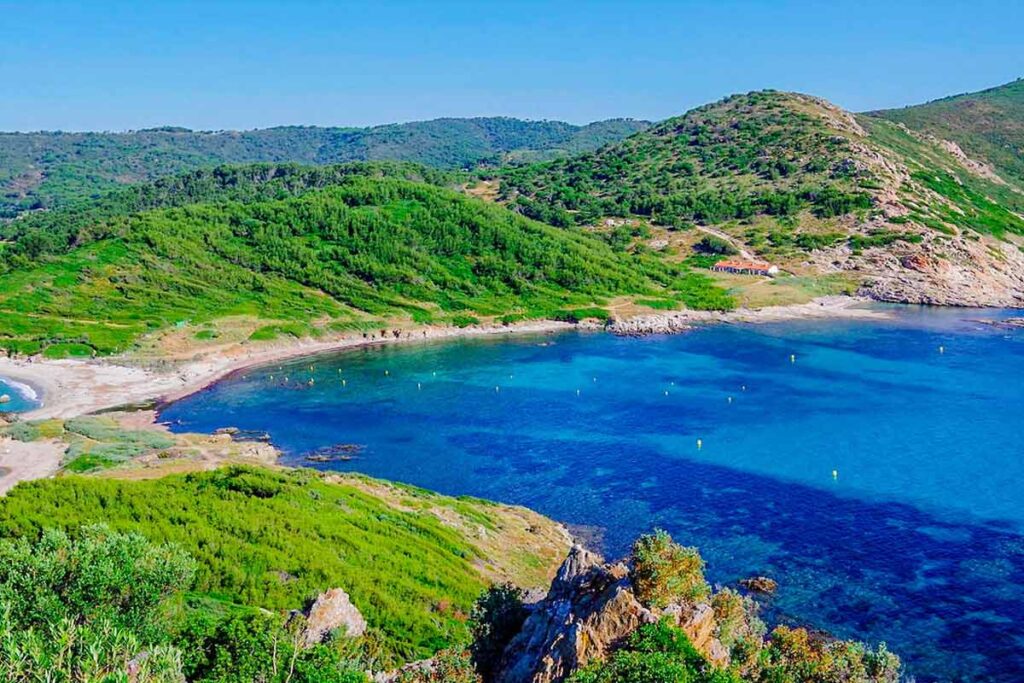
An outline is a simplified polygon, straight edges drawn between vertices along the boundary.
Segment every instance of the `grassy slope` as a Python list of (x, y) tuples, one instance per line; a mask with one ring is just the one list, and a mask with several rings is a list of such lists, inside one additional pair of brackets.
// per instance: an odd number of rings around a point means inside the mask
[[(74, 528), (99, 521), (117, 530), (134, 530), (157, 542), (175, 542), (199, 561), (200, 569), (193, 602), (198, 605), (240, 606), (281, 611), (298, 609), (325, 589), (343, 586), (372, 628), (364, 645), (386, 664), (420, 658), (466, 637), (465, 615), (486, 582), (477, 566), (489, 562), (503, 562), (507, 559), (482, 552), (469, 530), (483, 528), (504, 539), (510, 525), (526, 524), (513, 509), (473, 499), (457, 499), (353, 476), (331, 482), (307, 470), (278, 471), (247, 467), (232, 468), (135, 482), (75, 476), (21, 484), (0, 501), (0, 532), (7, 536), (38, 533), (42, 528)], [(532, 568), (521, 577), (543, 584), (559, 559), (532, 555), (533, 547), (508, 543), (501, 554), (529, 556)]]
[(364, 160), (393, 160), (412, 161), (440, 168), (467, 168), (482, 162), (494, 162), (511, 153), (541, 158), (590, 150), (637, 130), (647, 124), (622, 118), (580, 126), (555, 121), (527, 121), (500, 118), (448, 119), (363, 128), (284, 127), (254, 131), (200, 132), (169, 128), (123, 133), (0, 133), (0, 213), (11, 213), (26, 208), (61, 204), (74, 199), (85, 198), (122, 183), (142, 181), (220, 163), (270, 162), (333, 163)]
[(705, 279), (649, 256), (617, 253), (600, 240), (532, 222), (499, 207), (441, 188), (399, 179), (350, 175), (329, 187), (278, 200), (200, 204), (112, 217), (67, 234), (75, 246), (36, 257), (18, 250), (36, 236), (30, 231), (9, 248), (9, 271), (0, 277), (0, 346), (22, 352), (46, 351), (50, 355), (117, 352), (126, 349), (144, 333), (191, 321), (197, 323), (235, 315), (252, 315), (268, 321), (299, 323), (293, 333), (351, 329), (400, 315), (418, 322), (470, 322), (474, 316), (558, 317), (574, 309), (599, 306), (611, 295), (661, 293), (696, 307), (728, 307), (731, 302)]
[(968, 155), (988, 162), (1009, 180), (1014, 179), (1019, 183), (1024, 183), (1024, 78), (1010, 83), (978, 92), (952, 96), (924, 104), (897, 109), (869, 112), (870, 116), (905, 124), (910, 128), (958, 143)]

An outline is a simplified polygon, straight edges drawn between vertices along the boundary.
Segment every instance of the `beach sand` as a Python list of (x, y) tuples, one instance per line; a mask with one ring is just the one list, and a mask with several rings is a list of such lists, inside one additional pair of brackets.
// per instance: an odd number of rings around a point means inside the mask
[[(117, 358), (84, 360), (70, 359), (61, 360), (0, 358), (0, 376), (29, 384), (42, 395), (42, 406), (22, 414), (25, 419), (66, 418), (121, 406), (156, 401), (173, 401), (199, 391), (227, 375), (245, 368), (298, 357), (371, 345), (410, 343), (443, 339), (553, 332), (575, 329), (605, 329), (600, 325), (580, 325), (551, 321), (534, 321), (509, 325), (481, 326), (462, 328), (428, 326), (403, 330), (398, 337), (390, 333), (382, 336), (348, 336), (322, 340), (303, 340), (286, 343), (239, 344), (201, 354), (189, 360), (179, 360), (171, 370), (160, 371), (133, 366)], [(671, 321), (671, 331), (680, 331), (696, 324), (717, 322), (738, 323), (757, 323), (809, 318), (879, 318), (887, 315), (884, 311), (863, 307), (867, 300), (851, 297), (833, 296), (820, 298), (808, 303), (758, 309), (740, 309), (727, 312), (687, 311), (669, 312), (635, 318), (619, 324), (642, 331), (653, 322)]]

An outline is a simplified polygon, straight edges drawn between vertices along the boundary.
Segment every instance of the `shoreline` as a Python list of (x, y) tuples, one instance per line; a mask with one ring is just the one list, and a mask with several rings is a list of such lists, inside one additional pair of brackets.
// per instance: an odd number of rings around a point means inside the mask
[(23, 419), (69, 418), (128, 405), (154, 402), (166, 404), (189, 396), (236, 372), (261, 365), (307, 356), (372, 346), (503, 335), (539, 334), (575, 330), (607, 331), (620, 336), (679, 333), (707, 323), (760, 323), (815, 318), (884, 319), (892, 316), (886, 312), (862, 307), (872, 300), (860, 297), (828, 296), (801, 304), (729, 311), (676, 311), (635, 317), (608, 325), (578, 324), (546, 320), (513, 324), (462, 328), (446, 327), (423, 327), (392, 331), (388, 334), (339, 337), (321, 341), (303, 340), (282, 345), (262, 345), (254, 350), (243, 345), (202, 353), (171, 370), (162, 372), (118, 363), (118, 359), (62, 360), (0, 358), (0, 377), (32, 387), (41, 398), (41, 406), (19, 413)]

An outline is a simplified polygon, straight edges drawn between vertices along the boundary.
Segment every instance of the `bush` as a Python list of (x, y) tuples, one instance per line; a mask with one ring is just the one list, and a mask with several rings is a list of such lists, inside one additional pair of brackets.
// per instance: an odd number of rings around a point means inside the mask
[(833, 639), (824, 635), (812, 634), (805, 629), (779, 626), (772, 632), (769, 642), (762, 655), (763, 667), (760, 673), (760, 680), (771, 681), (855, 681), (859, 683), (895, 683), (899, 680), (900, 660), (882, 644), (874, 651), (861, 644)]
[(705, 235), (702, 239), (695, 244), (693, 248), (697, 253), (720, 255), (734, 255), (739, 252), (733, 245), (726, 240), (712, 235)]
[(626, 645), (603, 662), (595, 662), (578, 671), (568, 679), (569, 683), (739, 683), (740, 679), (735, 673), (716, 669), (697, 651), (682, 630), (663, 620), (655, 624), (643, 625), (631, 635)]
[(490, 587), (475, 603), (471, 615), (473, 641), (470, 652), (477, 671), (485, 678), (489, 679), (495, 668), (505, 648), (522, 626), (528, 614), (523, 604), (523, 591), (519, 588), (507, 583), (503, 585)]
[(705, 599), (709, 594), (710, 590), (703, 576), (704, 563), (696, 549), (682, 546), (674, 542), (669, 534), (661, 529), (652, 534), (641, 536), (635, 543), (632, 550), (632, 583), (638, 599), (644, 604), (651, 607), (664, 607), (674, 601)]
[(183, 681), (180, 653), (168, 644), (169, 619), (166, 605), (173, 594), (191, 584), (195, 569), (192, 559), (173, 546), (155, 546), (139, 535), (114, 533), (102, 526), (84, 527), (75, 539), (59, 530), (46, 531), (35, 543), (25, 538), (0, 543), (0, 676), (5, 681), (93, 681), (125, 676), (131, 660), (141, 668), (134, 681)]

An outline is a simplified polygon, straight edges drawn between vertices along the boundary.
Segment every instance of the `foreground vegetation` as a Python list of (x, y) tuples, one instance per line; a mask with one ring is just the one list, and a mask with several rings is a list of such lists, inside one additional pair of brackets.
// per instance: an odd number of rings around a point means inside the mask
[[(575, 318), (596, 313), (608, 296), (658, 293), (695, 308), (729, 308), (732, 301), (706, 278), (646, 254), (616, 252), (600, 239), (552, 228), (456, 192), (402, 177), (407, 167), (370, 167), (277, 172), (264, 168), (223, 175), (247, 179), (241, 185), (199, 174), (184, 184), (201, 203), (127, 214), (128, 201), (104, 208), (100, 221), (83, 221), (66, 213), (23, 228), (2, 256), (7, 272), (0, 277), (0, 347), (23, 353), (44, 352), (50, 356), (102, 354), (126, 350), (145, 332), (245, 314), (275, 323), (263, 337), (283, 331), (297, 335), (363, 329), (397, 316), (419, 323), (470, 324), (485, 316), (509, 321), (526, 318)], [(161, 190), (142, 194), (152, 203), (160, 203)], [(182, 202), (182, 192), (167, 193)]]
[[(305, 475), (238, 469), (196, 476), (204, 484), (169, 479), (170, 486), (184, 490), (168, 505), (168, 493), (137, 482), (101, 499), (90, 500), (88, 489), (99, 482), (72, 477), (60, 484), (20, 486), (1, 511), (6, 539), (0, 542), (0, 676), (9, 681), (177, 683), (183, 681), (295, 683), (366, 683), (367, 672), (439, 651), (431, 666), (406, 669), (395, 680), (405, 683), (477, 683), (490, 680), (504, 648), (526, 618), (521, 590), (501, 584), (486, 590), (467, 568), (472, 551), (441, 531), (437, 522), (383, 510), (348, 490), (313, 519), (301, 512), (324, 499), (325, 489)], [(811, 635), (803, 629), (778, 628), (766, 639), (748, 600), (728, 591), (715, 595), (716, 635), (733, 650), (730, 665), (712, 665), (668, 619), (642, 626), (605, 660), (594, 661), (570, 676), (571, 683), (759, 683), (828, 681), (856, 683), (892, 683), (898, 676), (899, 660), (885, 651)], [(276, 597), (292, 593), (281, 603), (261, 592), (276, 583), (265, 576), (277, 559), (289, 555), (295, 583), (344, 581), (374, 628), (366, 637), (347, 637), (336, 632), (313, 644), (303, 639), (304, 616), (285, 616), (284, 608), (303, 588), (275, 589)], [(639, 539), (630, 565), (647, 578), (641, 595), (650, 600), (688, 599), (709, 594), (698, 555), (660, 534)], [(479, 592), (473, 608), (453, 620), (461, 629), (457, 635), (441, 626), (452, 608), (436, 602), (424, 613), (419, 596), (445, 594), (466, 608)], [(288, 504), (268, 504), (259, 529), (250, 523), (253, 507), (243, 503), (233, 526), (211, 501), (220, 498), (225, 505), (287, 498)], [(88, 524), (88, 515), (69, 515), (58, 495), (78, 504), (100, 502), (112, 513), (111, 525)], [(226, 566), (233, 561), (251, 578), (252, 591), (240, 593)], [(426, 628), (436, 636), (413, 648), (398, 644)], [(264, 545), (276, 538), (275, 551), (253, 554), (255, 540)], [(155, 497), (155, 511), (148, 514), (137, 496)], [(26, 504), (28, 496), (41, 497), (43, 510), (33, 512)], [(359, 571), (329, 568), (335, 556)], [(282, 489), (301, 481), (301, 493)], [(326, 573), (308, 571), (314, 563)]]
[[(231, 468), (136, 482), (74, 475), (20, 485), (0, 502), (0, 531), (5, 537), (35, 539), (46, 528), (77, 534), (79, 529), (102, 522), (111, 532), (139, 534), (158, 544), (171, 543), (195, 560), (194, 581), (177, 583), (187, 589), (177, 606), (192, 623), (213, 630), (227, 617), (266, 609), (280, 614), (303, 607), (321, 591), (343, 586), (370, 626), (360, 645), (360, 656), (380, 667), (429, 656), (439, 649), (466, 641), (468, 632), (465, 622), (474, 600), (486, 584), (481, 565), (530, 566), (519, 574), (520, 581), (541, 581), (551, 569), (527, 541), (505, 552), (506, 557), (485, 554), (464, 529), (484, 529), (501, 539), (506, 520), (500, 507), (479, 501), (446, 498), (415, 489), (390, 488), (391, 494), (353, 479), (334, 484), (308, 470), (278, 471), (252, 467)], [(456, 527), (441, 521), (441, 516), (466, 523)]]

